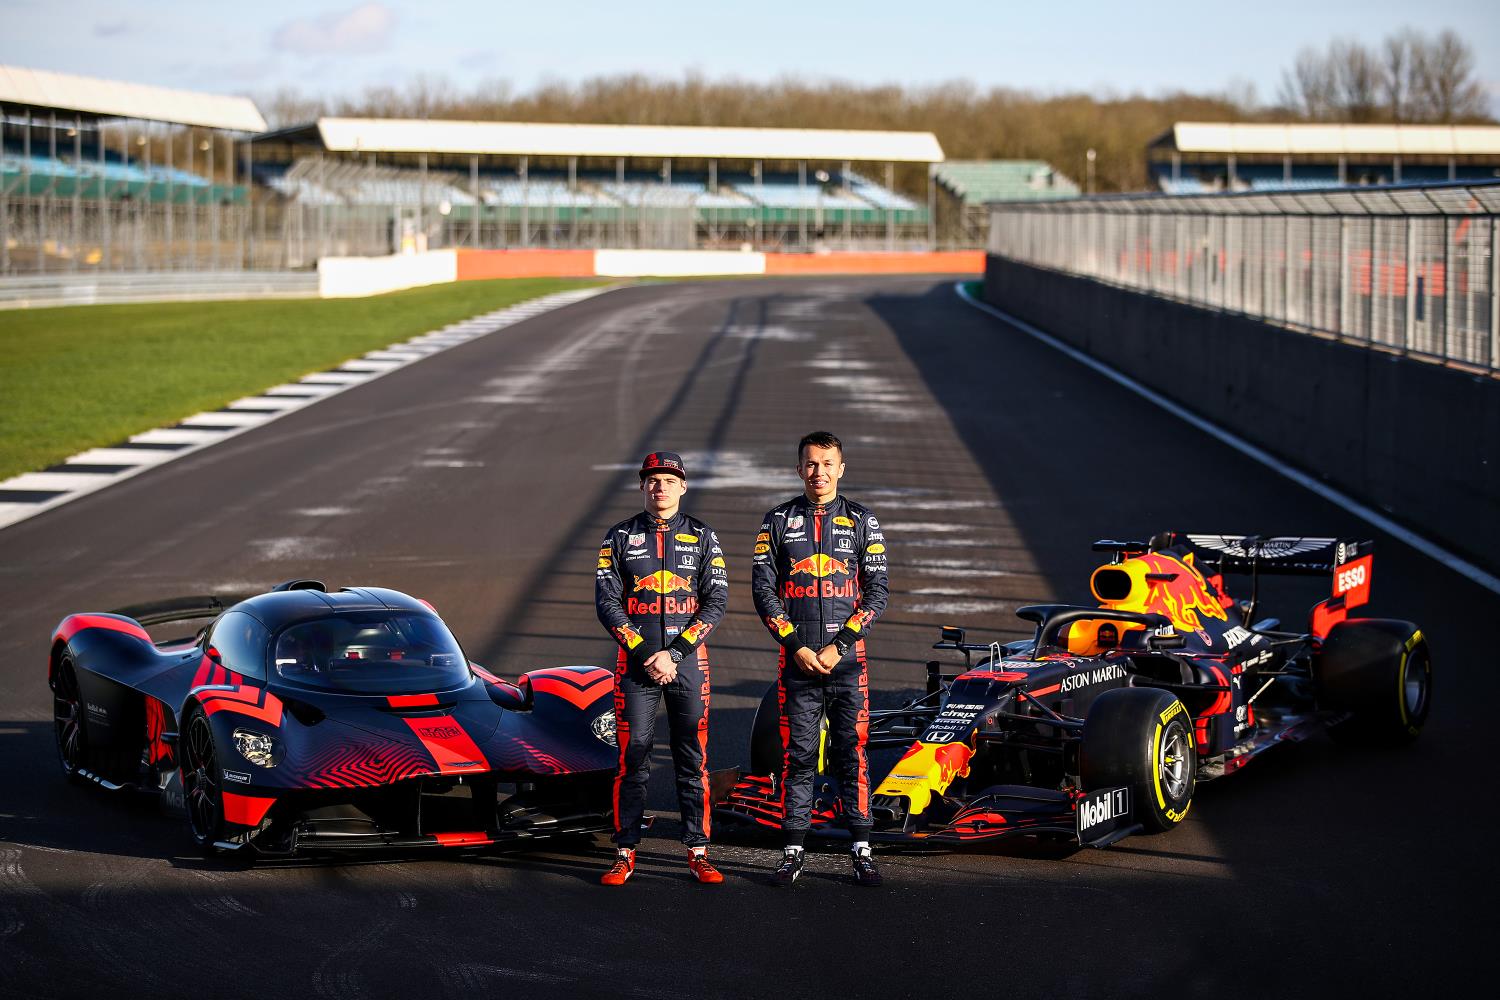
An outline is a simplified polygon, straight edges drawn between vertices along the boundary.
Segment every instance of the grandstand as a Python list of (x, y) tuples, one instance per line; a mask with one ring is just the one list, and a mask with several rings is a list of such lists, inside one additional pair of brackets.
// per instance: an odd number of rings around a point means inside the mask
[[(325, 118), (255, 137), (251, 176), (284, 199), (290, 237), (286, 265), (295, 267), (328, 253), (376, 254), (408, 249), (450, 247), (556, 247), (743, 248), (795, 250), (927, 248), (935, 243), (931, 210), (894, 189), (895, 166), (941, 163), (942, 151), (930, 133)], [(884, 184), (854, 170), (856, 163), (885, 170)]]
[(102, 80), (88, 77), (0, 66), (0, 274), (45, 273), (52, 271), (239, 268), (245, 264), (250, 192), (238, 163), (244, 137), (265, 130), (265, 122), (250, 100)]
[(989, 222), (988, 202), (998, 201), (1050, 200), (1076, 197), (1080, 194), (1078, 185), (1042, 160), (948, 160), (933, 168), (940, 230), (950, 244), (960, 246), (982, 246), (987, 238)]
[[(789, 251), (926, 249), (936, 245), (933, 168), (944, 156), (931, 133), (330, 118), (271, 132), (250, 100), (0, 66), (0, 276), (89, 271), (304, 269), (326, 256), (367, 255), (455, 247), (751, 248)], [(895, 189), (898, 167), (909, 183), (926, 173), (926, 201)]]
[(1188, 195), (1230, 191), (1290, 191), (1333, 186), (1488, 180), (1500, 176), (1500, 126), (1219, 123), (1180, 122), (1147, 145), (1148, 177), (1163, 193)]

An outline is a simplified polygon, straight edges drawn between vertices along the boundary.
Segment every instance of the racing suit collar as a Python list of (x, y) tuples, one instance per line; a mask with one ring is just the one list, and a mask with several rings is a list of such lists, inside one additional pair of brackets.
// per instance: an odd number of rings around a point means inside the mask
[(644, 510), (640, 516), (644, 525), (650, 530), (664, 529), (675, 531), (683, 525), (685, 516), (680, 508), (670, 518), (660, 519), (654, 513)]
[(808, 513), (828, 512), (840, 503), (842, 498), (841, 494), (836, 494), (827, 501), (821, 504), (809, 498), (805, 492), (797, 499), (800, 509)]

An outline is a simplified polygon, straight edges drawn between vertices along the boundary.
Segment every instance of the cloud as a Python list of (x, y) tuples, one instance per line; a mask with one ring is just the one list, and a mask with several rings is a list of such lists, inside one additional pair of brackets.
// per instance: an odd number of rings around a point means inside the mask
[(369, 2), (348, 9), (310, 17), (299, 18), (283, 23), (272, 34), (273, 48), (300, 54), (364, 54), (382, 51), (389, 47), (396, 20), (394, 12), (382, 3)]
[(458, 59), (458, 64), (461, 68), (479, 70), (493, 68), (500, 60), (499, 53), (491, 49), (472, 51)]
[(134, 30), (134, 25), (127, 19), (117, 19), (117, 20), (101, 23), (94, 26), (92, 33), (95, 37), (104, 38), (118, 37), (130, 33)]

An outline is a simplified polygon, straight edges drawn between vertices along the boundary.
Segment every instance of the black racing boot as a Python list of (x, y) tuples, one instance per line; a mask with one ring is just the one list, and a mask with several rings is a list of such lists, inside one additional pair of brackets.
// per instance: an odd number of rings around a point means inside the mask
[(871, 852), (867, 849), (852, 853), (852, 863), (856, 883), (863, 886), (880, 886), (883, 880), (873, 860)]
[(769, 877), (768, 882), (776, 887), (790, 888), (802, 872), (804, 864), (804, 850), (785, 849), (782, 860)]

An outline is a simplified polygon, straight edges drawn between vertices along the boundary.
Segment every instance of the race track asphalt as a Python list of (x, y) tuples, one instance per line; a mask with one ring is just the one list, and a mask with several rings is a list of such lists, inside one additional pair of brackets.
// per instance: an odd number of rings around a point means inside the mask
[[(611, 891), (596, 885), (606, 848), (235, 867), (203, 862), (151, 800), (68, 786), (57, 773), (44, 668), (48, 631), (64, 614), (205, 591), (247, 592), (293, 577), (394, 587), (430, 599), (477, 661), (507, 676), (538, 666), (612, 660), (591, 606), (593, 561), (603, 530), (638, 507), (634, 467), (653, 448), (683, 452), (692, 477), (685, 507), (717, 528), (731, 561), (731, 611), (713, 640), (712, 768), (744, 762), (751, 715), (774, 671), (774, 653), (749, 601), (749, 554), (761, 512), (796, 491), (794, 443), (804, 431), (826, 427), (847, 443), (845, 493), (874, 507), (891, 542), (892, 601), (870, 644), (877, 707), (917, 686), (939, 624), (965, 624), (973, 637), (1018, 638), (1014, 607), (1042, 600), (1085, 600), (1094, 537), (1143, 537), (1161, 529), (1268, 534), (1373, 534), (1348, 515), (958, 298), (948, 280), (884, 278), (702, 282), (625, 288), (519, 324), (0, 532), (0, 997), (198, 995), (231, 998), (869, 996), (1417, 996), (1482, 991), (1497, 869), (1487, 840), (1500, 818), (1489, 772), (1497, 695), (1494, 633), (1500, 599), (1378, 533), (1373, 614), (1415, 619), (1430, 637), (1437, 670), (1436, 706), (1426, 735), (1408, 750), (1356, 750), (1319, 738), (1269, 754), (1238, 775), (1203, 788), (1181, 828), (1096, 851), (882, 852), (886, 887), (857, 889), (837, 848), (815, 851), (804, 879), (788, 894), (761, 885), (773, 843), (739, 836), (714, 850), (728, 883), (702, 888), (686, 878), (663, 742), (650, 795), (659, 821), (632, 883)], [(1322, 594), (1313, 581), (1266, 582), (1267, 610), (1292, 623)]]

